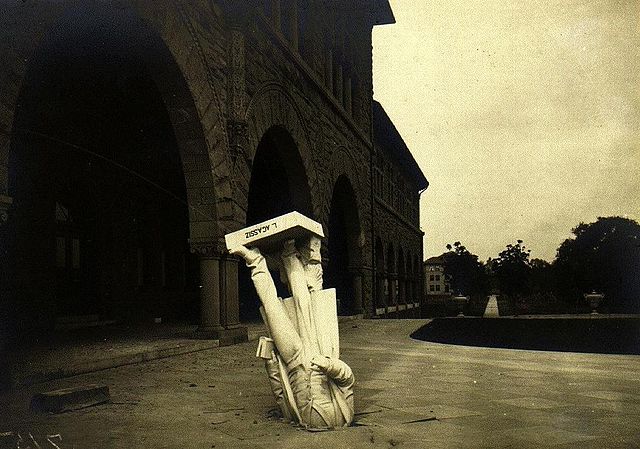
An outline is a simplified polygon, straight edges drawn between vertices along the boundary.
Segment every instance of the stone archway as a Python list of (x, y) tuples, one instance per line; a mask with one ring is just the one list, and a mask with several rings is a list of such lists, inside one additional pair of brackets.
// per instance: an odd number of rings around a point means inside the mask
[(344, 315), (350, 315), (362, 313), (362, 303), (361, 245), (360, 241), (362, 237), (358, 205), (352, 184), (346, 175), (340, 175), (335, 182), (333, 190), (329, 217), (328, 234), (328, 258), (325, 270), (325, 286), (336, 288), (339, 305), (338, 313)]
[[(258, 143), (253, 161), (247, 201), (246, 225), (254, 224), (291, 211), (296, 211), (313, 218), (311, 196), (306, 171), (296, 143), (290, 133), (282, 126), (277, 125), (268, 129)], [(240, 317), (244, 321), (259, 319), (259, 301), (250, 280), (250, 274), (247, 268), (241, 263), (239, 285), (240, 295)], [(274, 280), (281, 296), (285, 297), (287, 293), (279, 280), (279, 276), (274, 272)]]
[(29, 62), (14, 116), (9, 154), (9, 194), (14, 197), (14, 212), (9, 222), (17, 286), (25, 295), (19, 299), (25, 316), (36, 317), (34, 323), (59, 314), (94, 314), (106, 318), (144, 319), (150, 316), (193, 318), (197, 307), (198, 264), (189, 253), (189, 237), (200, 236), (205, 226), (214, 235), (216, 224), (216, 197), (206, 141), (189, 87), (169, 48), (154, 29), (130, 9), (93, 7), (68, 10), (50, 30)]
[(306, 197), (308, 191), (308, 198), (299, 198), (296, 206), (300, 207), (304, 206), (307, 215), (314, 219), (320, 216), (320, 208), (318, 186), (318, 174), (313, 161), (313, 150), (304, 119), (291, 94), (282, 86), (277, 83), (268, 83), (260, 88), (254, 95), (248, 105), (244, 118), (247, 128), (247, 139), (245, 153), (248, 163), (245, 167), (238, 167), (238, 176), (245, 179), (244, 186), (239, 186), (245, 191), (239, 202), (245, 213), (249, 213), (249, 194), (250, 184), (253, 180), (256, 161), (260, 157), (259, 150), (269, 132), (275, 130), (268, 139), (276, 138), (275, 144), (282, 148), (295, 146), (295, 152), (291, 153), (293, 161), (283, 160), (283, 164), (289, 164), (289, 176), (302, 177), (298, 181), (298, 186)]
[(286, 129), (281, 126), (274, 126), (266, 131), (259, 143), (253, 161), (247, 206), (246, 225), (254, 224), (291, 211), (296, 211), (313, 218), (310, 190), (306, 171), (296, 143)]

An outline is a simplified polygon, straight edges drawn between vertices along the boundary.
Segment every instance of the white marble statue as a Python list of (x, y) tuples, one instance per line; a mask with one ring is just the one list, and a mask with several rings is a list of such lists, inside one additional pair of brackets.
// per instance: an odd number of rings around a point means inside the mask
[(262, 304), (261, 310), (271, 338), (261, 338), (257, 355), (264, 358), (273, 393), (284, 417), (310, 430), (327, 429), (351, 425), (354, 415), (353, 387), (354, 377), (351, 368), (339, 359), (338, 331), (334, 289), (322, 290), (322, 270), (320, 255), (320, 239), (314, 236), (298, 249), (294, 240), (285, 241), (281, 258), (281, 272), (293, 298), (284, 299), (279, 298), (265, 258), (257, 248), (248, 248), (242, 245), (232, 248), (230, 253), (243, 257), (251, 271), (251, 277)]

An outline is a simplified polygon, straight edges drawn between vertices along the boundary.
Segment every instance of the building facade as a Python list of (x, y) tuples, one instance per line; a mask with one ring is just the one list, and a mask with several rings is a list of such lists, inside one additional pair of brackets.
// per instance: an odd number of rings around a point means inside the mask
[(425, 288), (424, 292), (427, 297), (446, 294), (447, 295), (451, 295), (449, 279), (445, 276), (445, 264), (443, 256), (437, 256), (427, 259), (424, 263), (424, 284)]
[[(103, 320), (191, 319), (200, 322), (200, 335), (232, 342), (247, 339), (243, 322), (257, 318), (257, 301), (244, 266), (225, 252), (224, 234), (294, 209), (322, 222), (327, 237), (323, 249), (326, 286), (337, 287), (341, 314), (377, 315), (376, 287), (382, 268), (399, 293), (395, 297), (414, 301), (421, 248), (416, 194), (422, 184), (401, 184), (410, 191), (411, 207), (373, 191), (374, 170), (385, 159), (398, 174), (407, 172), (397, 150), (374, 143), (376, 105), (372, 101), (371, 30), (374, 25), (395, 22), (387, 0), (313, 2), (290, 0), (181, 1), (151, 0), (86, 2), (66, 1), (4, 2), (0, 6), (0, 177), (0, 298), (4, 338), (28, 327), (47, 330), (66, 317), (98, 317)], [(376, 266), (378, 239), (393, 257)], [(398, 230), (410, 237), (395, 245)]]
[(374, 227), (374, 254), (375, 290), (375, 316), (406, 317), (420, 317), (423, 304), (423, 279), (422, 268), (423, 252), (422, 243), (424, 234), (420, 228), (419, 197), (429, 184), (396, 128), (380, 103), (373, 101), (373, 133), (374, 149), (372, 165), (372, 212)]

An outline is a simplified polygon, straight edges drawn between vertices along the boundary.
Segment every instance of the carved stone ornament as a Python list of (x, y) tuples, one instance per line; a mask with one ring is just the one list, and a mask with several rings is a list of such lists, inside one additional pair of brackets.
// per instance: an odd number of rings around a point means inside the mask
[(226, 250), (223, 241), (199, 240), (189, 240), (190, 248), (191, 253), (196, 254), (203, 257), (220, 258), (226, 253)]
[[(321, 225), (298, 213), (291, 213), (225, 236), (230, 252), (243, 258), (251, 271), (251, 277), (262, 305), (260, 311), (270, 336), (260, 338), (256, 355), (264, 360), (272, 392), (284, 419), (310, 430), (322, 430), (348, 426), (353, 422), (354, 414), (353, 386), (355, 381), (351, 368), (339, 358), (339, 339), (335, 289), (323, 289), (322, 268), (320, 252), (322, 229)], [(284, 299), (279, 298), (269, 268), (279, 270), (292, 296)]]

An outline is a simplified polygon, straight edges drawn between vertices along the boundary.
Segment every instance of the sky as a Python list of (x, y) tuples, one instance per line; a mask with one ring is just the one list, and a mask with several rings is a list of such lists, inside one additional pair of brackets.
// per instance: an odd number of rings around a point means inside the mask
[(445, 252), (445, 244), (460, 241), (482, 260), (495, 256), (508, 245), (521, 238), (533, 257), (552, 261), (560, 244), (579, 222), (593, 222), (600, 216), (620, 215), (640, 221), (640, 0), (390, 0), (397, 24), (373, 27), (374, 98), (383, 105), (431, 184), (420, 200), (425, 258)]

